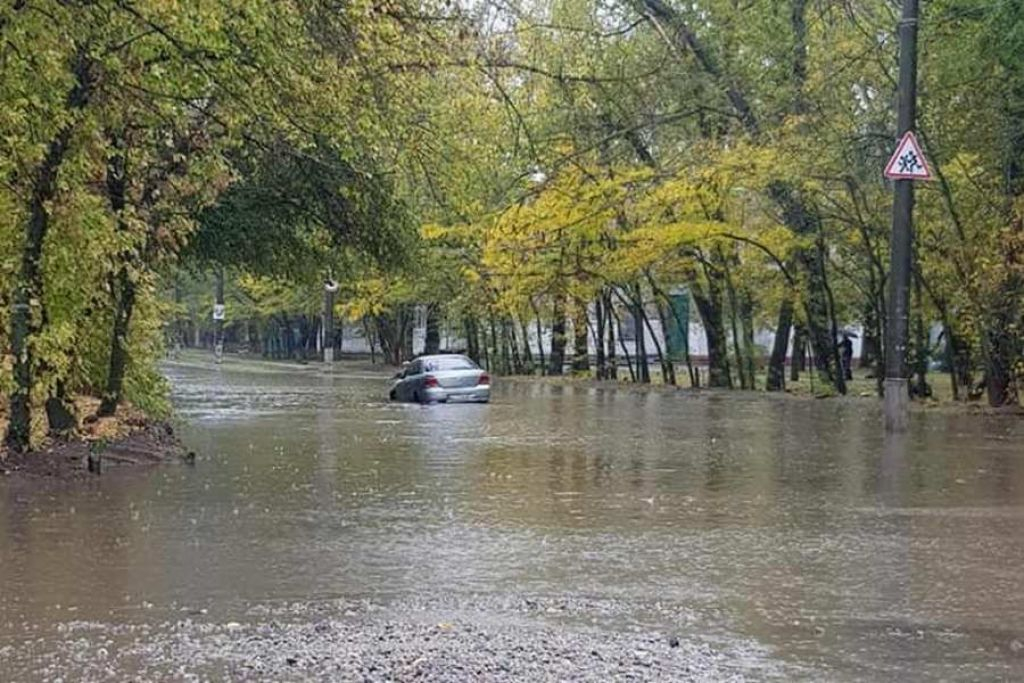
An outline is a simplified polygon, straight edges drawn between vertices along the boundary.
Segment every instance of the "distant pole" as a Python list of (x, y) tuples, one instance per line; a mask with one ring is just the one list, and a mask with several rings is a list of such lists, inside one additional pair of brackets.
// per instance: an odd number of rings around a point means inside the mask
[(214, 343), (215, 363), (221, 363), (223, 355), (223, 327), (225, 314), (224, 303), (224, 272), (222, 266), (217, 269), (215, 288), (214, 325)]
[(335, 294), (338, 289), (337, 283), (331, 279), (327, 279), (324, 284), (323, 336), (323, 360), (325, 364), (331, 364), (334, 360), (334, 339), (335, 335), (334, 324), (334, 312)]
[(180, 308), (182, 298), (179, 273), (175, 270), (173, 279), (174, 285), (174, 299), (175, 307), (173, 329), (173, 358), (177, 360), (183, 346), (185, 333), (183, 327)]
[[(886, 350), (886, 371), (884, 405), (886, 431), (901, 432), (908, 428), (910, 403), (907, 352), (909, 333), (909, 300), (912, 260), (914, 181), (909, 179), (894, 180), (894, 197), (891, 242), (890, 282)], [(899, 28), (900, 47), (899, 64), (898, 132), (901, 137), (916, 126), (918, 0), (904, 0)]]

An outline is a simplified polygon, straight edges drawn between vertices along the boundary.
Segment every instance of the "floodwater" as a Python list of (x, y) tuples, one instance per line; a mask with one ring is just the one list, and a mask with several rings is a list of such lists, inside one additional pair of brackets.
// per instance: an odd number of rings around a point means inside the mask
[(834, 401), (498, 382), (491, 405), (412, 406), (383, 403), (386, 376), (345, 366), (329, 376), (313, 369), (284, 371), (229, 363), (217, 368), (196, 363), (167, 366), (183, 438), (198, 454), (197, 464), (110, 472), (86, 484), (0, 480), (0, 679), (51, 678), (84, 654), (66, 648), (77, 627), (127, 623), (155, 628), (181, 617), (223, 623), (251, 615), (253, 608), (354, 599), (394, 605), (432, 599), (499, 604), (510, 596), (575, 600), (592, 607), (529, 618), (611, 632), (645, 631), (702, 640), (726, 652), (746, 652), (746, 678), (774, 675), (820, 680), (1008, 680), (1024, 678), (1024, 422), (1017, 418), (920, 412), (906, 438), (887, 442), (880, 434), (878, 409), (873, 401)]

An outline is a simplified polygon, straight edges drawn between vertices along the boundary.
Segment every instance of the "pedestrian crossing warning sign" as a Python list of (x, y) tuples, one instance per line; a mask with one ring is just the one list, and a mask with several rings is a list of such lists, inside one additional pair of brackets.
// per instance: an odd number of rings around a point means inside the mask
[(886, 166), (884, 173), (885, 177), (890, 179), (919, 180), (932, 180), (932, 175), (930, 169), (916, 137), (912, 131), (907, 131), (902, 138), (894, 153)]

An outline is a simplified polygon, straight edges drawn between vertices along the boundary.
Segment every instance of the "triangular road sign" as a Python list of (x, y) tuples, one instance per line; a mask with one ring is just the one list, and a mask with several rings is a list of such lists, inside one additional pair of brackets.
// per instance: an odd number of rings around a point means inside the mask
[(884, 173), (885, 177), (890, 179), (931, 180), (932, 176), (928, 163), (913, 132), (908, 130), (902, 138), (894, 153), (886, 166)]

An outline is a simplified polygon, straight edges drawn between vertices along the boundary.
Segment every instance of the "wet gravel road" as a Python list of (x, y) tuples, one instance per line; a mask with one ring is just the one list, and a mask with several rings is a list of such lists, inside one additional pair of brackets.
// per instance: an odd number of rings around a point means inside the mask
[(237, 621), (215, 623), (200, 613), (185, 614), (174, 623), (118, 624), (77, 621), (61, 624), (56, 648), (49, 647), (30, 660), (15, 648), (0, 648), (10, 680), (40, 679), (74, 681), (244, 680), (401, 681), (720, 681), (774, 678), (792, 680), (800, 677), (798, 668), (769, 662), (753, 643), (735, 649), (661, 633), (621, 632), (558, 622), (565, 617), (584, 617), (617, 611), (613, 606), (574, 601), (518, 598), (497, 602), (491, 597), (482, 597), (463, 607), (444, 601), (403, 601), (384, 606), (367, 602), (331, 601), (254, 609)]

